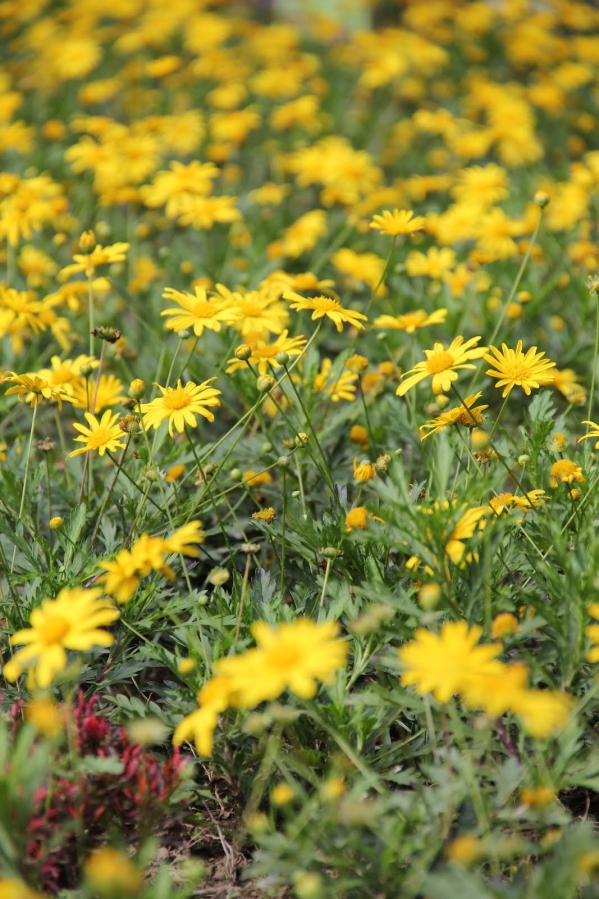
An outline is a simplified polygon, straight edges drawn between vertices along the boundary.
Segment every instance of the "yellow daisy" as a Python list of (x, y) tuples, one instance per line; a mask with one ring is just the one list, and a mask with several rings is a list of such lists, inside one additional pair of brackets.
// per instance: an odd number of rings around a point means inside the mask
[(505, 387), (501, 397), (506, 398), (514, 386), (520, 386), (525, 391), (526, 395), (530, 395), (532, 389), (537, 389), (541, 386), (553, 382), (554, 378), (554, 373), (548, 370), (555, 367), (555, 363), (543, 358), (544, 352), (537, 353), (537, 347), (533, 346), (526, 353), (522, 353), (522, 341), (518, 341), (515, 351), (509, 348), (503, 343), (501, 351), (493, 346), (488, 347), (489, 352), (484, 354), (484, 359), (494, 367), (486, 371), (487, 375), (497, 379), (496, 388)]
[(458, 379), (457, 371), (461, 369), (474, 369), (475, 367), (469, 360), (481, 358), (487, 351), (487, 347), (477, 347), (480, 337), (473, 337), (464, 343), (463, 337), (457, 336), (446, 350), (441, 343), (435, 343), (433, 350), (425, 350), (426, 361), (418, 363), (415, 367), (403, 375), (405, 379), (399, 386), (396, 391), (397, 396), (403, 396), (408, 390), (428, 377), (432, 377), (432, 390), (436, 394), (449, 392), (452, 383)]
[(344, 321), (359, 329), (364, 327), (361, 321), (367, 321), (367, 317), (361, 313), (344, 308), (338, 301), (324, 296), (309, 298), (304, 298), (292, 291), (287, 291), (283, 294), (283, 298), (291, 302), (291, 308), (297, 311), (313, 310), (312, 321), (325, 316), (333, 321), (338, 331), (341, 332)]
[(7, 680), (14, 681), (28, 668), (33, 667), (34, 683), (43, 689), (49, 686), (56, 675), (67, 666), (66, 650), (88, 651), (95, 646), (109, 647), (113, 642), (113, 637), (100, 626), (110, 624), (119, 618), (119, 612), (109, 601), (101, 598), (104, 592), (101, 588), (85, 589), (77, 587), (72, 589), (64, 588), (55, 599), (44, 599), (40, 608), (33, 610), (30, 619), (30, 627), (16, 632), (10, 640), (13, 645), (25, 644), (4, 667), (3, 672)]
[(121, 441), (124, 435), (118, 424), (119, 414), (113, 414), (110, 409), (105, 411), (100, 420), (87, 411), (84, 416), (88, 422), (89, 428), (74, 422), (74, 428), (80, 432), (80, 436), (75, 438), (75, 442), (80, 442), (85, 445), (70, 453), (67, 459), (90, 451), (98, 451), (101, 457), (107, 452), (113, 452), (122, 449), (124, 445)]
[(163, 395), (149, 403), (141, 404), (145, 428), (153, 427), (157, 429), (168, 418), (169, 435), (173, 437), (173, 425), (179, 433), (183, 433), (187, 424), (194, 429), (197, 425), (196, 413), (213, 422), (215, 416), (205, 407), (221, 405), (218, 396), (222, 393), (209, 385), (217, 378), (212, 378), (198, 385), (190, 381), (184, 386), (179, 378), (176, 388), (168, 387), (164, 388), (155, 384)]
[(166, 288), (161, 296), (177, 303), (179, 308), (172, 307), (161, 312), (161, 316), (171, 316), (166, 326), (169, 330), (178, 331), (192, 328), (196, 336), (200, 337), (205, 328), (216, 332), (221, 331), (221, 323), (230, 324), (235, 317), (228, 304), (221, 298), (208, 299), (204, 288), (200, 286), (195, 286), (195, 296), (185, 291), (181, 292), (171, 288)]
[(374, 215), (369, 225), (370, 228), (380, 231), (380, 233), (391, 236), (406, 235), (410, 235), (425, 228), (425, 219), (422, 217), (413, 218), (413, 211), (399, 210), (396, 207), (392, 212), (388, 210), (384, 210), (381, 215)]

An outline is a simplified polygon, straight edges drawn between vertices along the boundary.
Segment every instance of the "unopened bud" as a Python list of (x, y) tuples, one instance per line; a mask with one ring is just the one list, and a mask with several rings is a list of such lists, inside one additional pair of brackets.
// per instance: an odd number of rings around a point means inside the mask
[(290, 357), (288, 353), (284, 351), (280, 351), (282, 352), (277, 353), (275, 357), (275, 361), (277, 365), (286, 366), (289, 362)]
[(523, 467), (525, 467), (530, 460), (530, 456), (527, 454), (521, 454), (518, 458), (518, 464)]
[(266, 393), (270, 391), (276, 383), (274, 378), (268, 375), (258, 376), (256, 383), (257, 388), (260, 393)]
[(544, 209), (548, 205), (550, 201), (550, 197), (548, 193), (544, 191), (540, 190), (534, 194), (534, 201), (540, 209)]
[(284, 455), (280, 455), (277, 461), (278, 465), (283, 468), (287, 468), (289, 466), (290, 462), (289, 456)]
[(145, 478), (151, 482), (155, 482), (161, 480), (165, 480), (166, 474), (159, 469), (154, 467), (149, 467), (144, 473)]
[(441, 590), (438, 584), (434, 583), (423, 585), (418, 594), (418, 601), (421, 607), (426, 610), (429, 611), (435, 608), (438, 604), (441, 594)]
[(240, 548), (244, 552), (248, 554), (253, 554), (257, 553), (260, 549), (260, 544), (252, 543), (243, 543)]
[(177, 332), (177, 334), (180, 340), (186, 340), (191, 336), (191, 332), (187, 329), (183, 329)]
[(49, 525), (52, 530), (57, 530), (62, 527), (64, 523), (64, 519), (60, 516), (55, 516), (50, 519)]
[(84, 378), (89, 378), (94, 370), (90, 364), (82, 365), (80, 369), (80, 375)]
[(82, 233), (79, 239), (79, 246), (82, 251), (86, 253), (91, 252), (94, 248), (96, 244), (96, 239), (95, 234), (93, 230), (89, 230)]
[(234, 352), (236, 358), (241, 361), (247, 361), (251, 357), (252, 353), (251, 347), (246, 344), (242, 344), (238, 346)]
[(116, 343), (122, 336), (120, 330), (110, 327), (106, 327), (100, 326), (89, 331), (92, 335), (109, 343)]
[(243, 475), (242, 471), (238, 468), (235, 468), (231, 470), (230, 475), (230, 479), (235, 482), (237, 482), (241, 481)]
[(136, 377), (130, 384), (128, 393), (130, 398), (135, 400), (139, 400), (143, 399), (145, 395), (147, 390), (147, 386), (145, 381)]
[(134, 415), (125, 415), (119, 423), (119, 428), (124, 432), (130, 435), (134, 435), (140, 433), (141, 429), (141, 423), (139, 418)]

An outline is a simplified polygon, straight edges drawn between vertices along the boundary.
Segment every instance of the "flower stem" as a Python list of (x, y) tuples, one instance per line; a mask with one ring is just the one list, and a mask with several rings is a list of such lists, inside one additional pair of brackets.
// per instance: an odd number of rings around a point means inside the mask
[(503, 414), (505, 408), (509, 399), (509, 392), (504, 399), (504, 400), (498, 415), (494, 423), (489, 439), (491, 441), (496, 430), (499, 424), (499, 422)]
[[(38, 402), (38, 397), (35, 396), (31, 426), (28, 444), (26, 459), (23, 485), (19, 511), (17, 521), (21, 521), (23, 514), (25, 504), (30, 463), (35, 426), (37, 414)], [(17, 547), (15, 543), (11, 564), (10, 573), (13, 574), (16, 558)]]
[(96, 524), (92, 533), (91, 541), (92, 545), (97, 535), (102, 519), (104, 513), (113, 490), (120, 473), (131, 439), (131, 435), (128, 435), (127, 441), (121, 453), (116, 471), (108, 489), (107, 493), (97, 518)]
[[(595, 340), (593, 357), (593, 364), (591, 386), (589, 394), (589, 400), (587, 416), (587, 420), (591, 420), (595, 388), (599, 349), (599, 302), (596, 298), (596, 323)], [(587, 425), (587, 434), (590, 429), (592, 425)]]

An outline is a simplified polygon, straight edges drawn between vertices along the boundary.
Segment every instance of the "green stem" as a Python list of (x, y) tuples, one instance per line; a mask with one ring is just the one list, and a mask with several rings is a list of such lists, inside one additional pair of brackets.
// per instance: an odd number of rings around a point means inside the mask
[[(544, 210), (540, 209), (536, 226), (514, 282), (492, 334), (488, 342), (489, 346), (493, 345), (496, 338), (503, 324), (509, 307), (515, 295), (531, 255), (532, 249), (538, 237)], [(469, 389), (469, 393), (473, 392), (476, 383), (481, 369), (477, 369), (474, 374)]]
[[(589, 396), (589, 400), (587, 416), (587, 420), (591, 420), (595, 388), (599, 348), (599, 303), (596, 299), (596, 325), (595, 340), (593, 358), (593, 364), (591, 386)], [(591, 426), (587, 424), (587, 434)]]
[(491, 442), (494, 434), (499, 424), (499, 422), (502, 416), (506, 406), (509, 399), (509, 392), (505, 397), (503, 403), (501, 407), (498, 415), (495, 421), (489, 437), (489, 441)]
[(285, 538), (287, 493), (286, 490), (286, 468), (283, 466), (282, 473), (283, 484), (282, 487), (282, 508), (281, 531), (281, 549), (280, 572), (280, 593), (281, 601), (284, 601), (285, 575), (284, 569), (285, 561)]
[(108, 489), (107, 493), (97, 518), (96, 524), (92, 533), (91, 541), (92, 545), (97, 535), (102, 519), (104, 513), (107, 507), (109, 500), (118, 478), (128, 449), (131, 439), (131, 435), (128, 435), (127, 441), (121, 453), (116, 471)]
[(88, 307), (89, 337), (89, 355), (94, 356), (94, 338), (93, 331), (95, 326), (94, 321), (94, 308), (93, 285), (93, 274), (90, 268), (88, 272)]
[[(33, 412), (30, 432), (27, 451), (23, 485), (19, 511), (17, 522), (22, 520), (26, 497), (28, 478), (29, 473), (33, 439), (34, 435), (38, 404), (39, 399), (36, 394), (33, 408)], [(10, 574), (13, 574), (16, 558), (17, 546), (15, 544), (11, 563)]]

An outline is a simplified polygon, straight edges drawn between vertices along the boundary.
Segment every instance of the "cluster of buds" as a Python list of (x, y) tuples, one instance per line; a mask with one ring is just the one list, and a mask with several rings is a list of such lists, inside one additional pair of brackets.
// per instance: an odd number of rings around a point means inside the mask
[(122, 338), (121, 331), (115, 328), (101, 326), (91, 330), (90, 334), (109, 343), (113, 344)]

